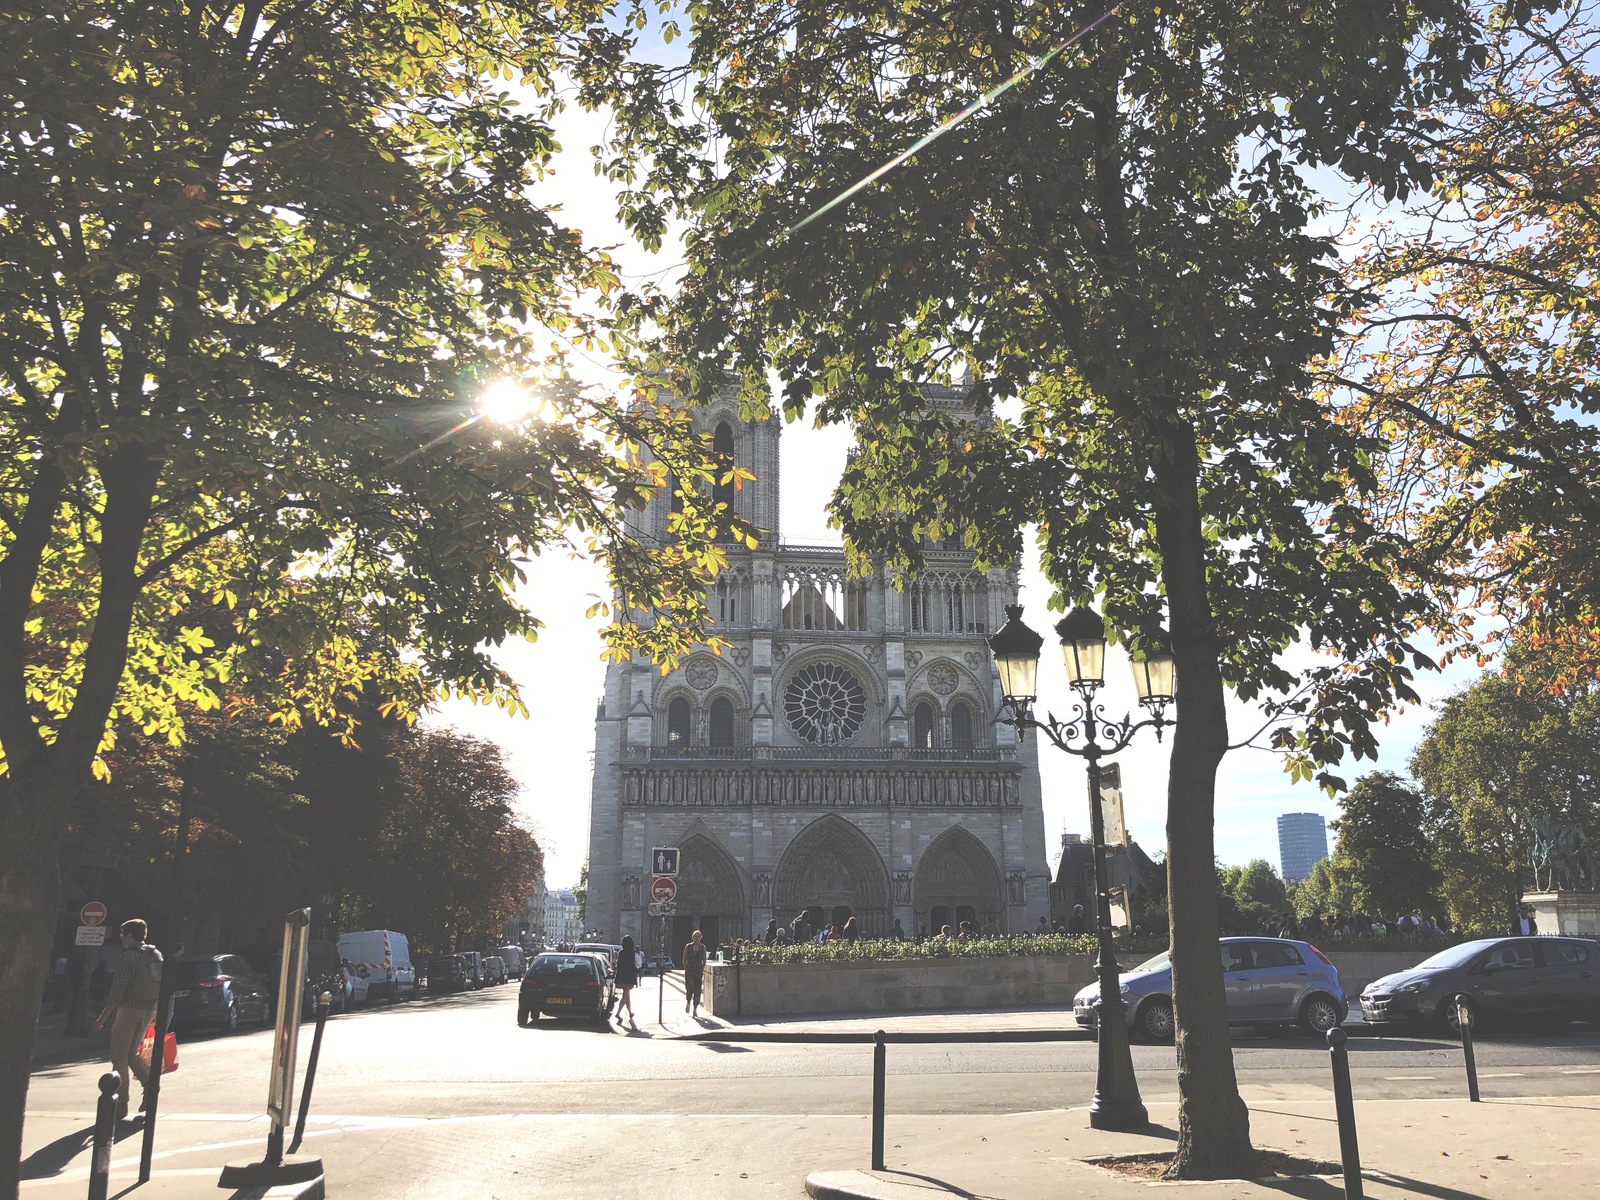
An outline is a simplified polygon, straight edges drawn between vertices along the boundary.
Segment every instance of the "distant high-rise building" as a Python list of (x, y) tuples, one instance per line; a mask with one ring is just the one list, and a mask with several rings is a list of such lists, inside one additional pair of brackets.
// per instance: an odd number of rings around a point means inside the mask
[(1308, 879), (1317, 861), (1328, 857), (1326, 822), (1322, 815), (1315, 813), (1290, 813), (1281, 815), (1277, 819), (1281, 872), (1285, 882)]

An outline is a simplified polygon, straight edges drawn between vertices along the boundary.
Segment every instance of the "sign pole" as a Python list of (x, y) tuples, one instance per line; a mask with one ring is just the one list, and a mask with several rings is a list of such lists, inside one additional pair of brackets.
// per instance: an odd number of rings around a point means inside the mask
[(660, 948), (658, 956), (658, 1026), (664, 1026), (664, 1000), (666, 969), (668, 917), (663, 914), (660, 919), (660, 929), (659, 940)]
[(293, 1104), (297, 1048), (301, 1014), (310, 908), (302, 908), (286, 915), (277, 1002), (277, 1016), (267, 1110), (271, 1122), (266, 1154), (262, 1161), (230, 1161), (222, 1171), (218, 1186), (226, 1188), (270, 1188), (286, 1184), (308, 1182), (324, 1175), (321, 1158), (284, 1154), (284, 1133)]

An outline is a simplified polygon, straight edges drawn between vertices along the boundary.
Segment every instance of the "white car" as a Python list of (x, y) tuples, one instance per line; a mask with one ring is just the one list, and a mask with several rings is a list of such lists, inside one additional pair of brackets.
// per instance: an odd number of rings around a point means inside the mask
[(341, 961), (349, 963), (358, 977), (365, 982), (367, 996), (374, 1001), (407, 999), (416, 995), (416, 972), (411, 959), (408, 939), (403, 933), (387, 930), (370, 930), (342, 934), (337, 942), (337, 952)]

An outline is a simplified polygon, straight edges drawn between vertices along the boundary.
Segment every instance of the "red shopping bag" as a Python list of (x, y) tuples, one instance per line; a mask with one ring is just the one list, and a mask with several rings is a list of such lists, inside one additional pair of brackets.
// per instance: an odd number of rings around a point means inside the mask
[[(163, 1074), (169, 1074), (177, 1070), (179, 1066), (176, 1037), (172, 1032), (168, 1032), (164, 1037), (163, 1058)], [(141, 1056), (153, 1063), (153, 1054), (155, 1034), (155, 1027), (153, 1022), (148, 1028), (141, 1046)]]

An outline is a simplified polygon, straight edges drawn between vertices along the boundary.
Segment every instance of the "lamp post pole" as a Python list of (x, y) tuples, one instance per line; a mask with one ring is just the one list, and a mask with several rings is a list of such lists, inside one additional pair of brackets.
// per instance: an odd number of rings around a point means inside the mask
[(1014, 726), (1020, 740), (1029, 728), (1040, 731), (1055, 747), (1086, 760), (1097, 899), (1098, 965), (1101, 1001), (1097, 1021), (1098, 1064), (1096, 1092), (1089, 1110), (1091, 1128), (1114, 1130), (1138, 1129), (1148, 1124), (1148, 1114), (1140, 1096), (1132, 1063), (1127, 1023), (1113, 943), (1100, 761), (1128, 747), (1135, 733), (1149, 725), (1160, 735), (1167, 722), (1163, 712), (1175, 693), (1175, 674), (1170, 653), (1158, 649), (1134, 660), (1135, 678), (1141, 703), (1151, 714), (1146, 720), (1111, 720), (1093, 702), (1094, 693), (1103, 682), (1104, 622), (1088, 609), (1076, 609), (1057, 625), (1070, 682), (1082, 699), (1076, 718), (1061, 723), (1050, 713), (1041, 721), (1031, 714), (1036, 694), (1037, 661), (1044, 639), (1022, 622), (1020, 605), (1006, 606), (1007, 622), (989, 641), (996, 660), (1003, 696), (1012, 716), (1003, 722)]
[(1097, 896), (1098, 928), (1098, 972), (1101, 994), (1097, 1034), (1097, 1087), (1089, 1110), (1091, 1128), (1114, 1130), (1136, 1129), (1148, 1124), (1148, 1113), (1142, 1102), (1131, 1059), (1128, 1027), (1120, 987), (1120, 967), (1115, 957), (1111, 921), (1110, 890), (1101, 789), (1099, 745), (1092, 739), (1092, 733), (1082, 755), (1086, 758)]

